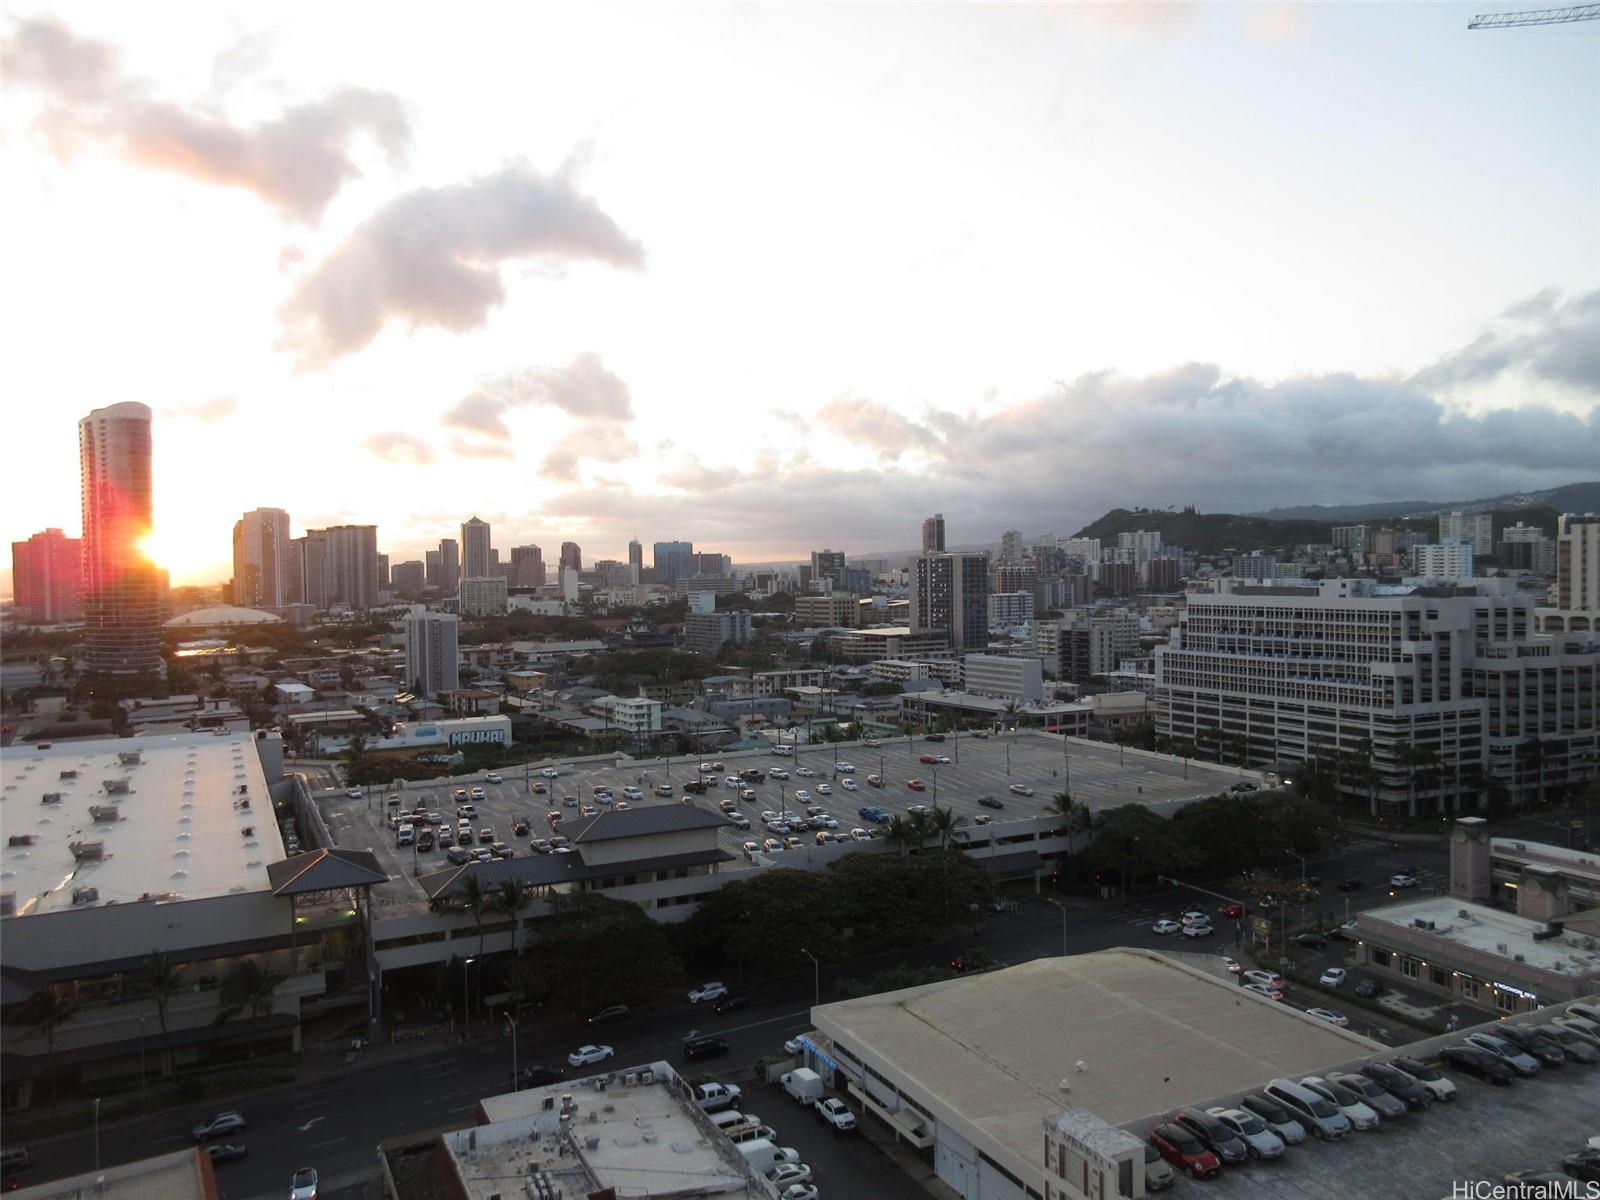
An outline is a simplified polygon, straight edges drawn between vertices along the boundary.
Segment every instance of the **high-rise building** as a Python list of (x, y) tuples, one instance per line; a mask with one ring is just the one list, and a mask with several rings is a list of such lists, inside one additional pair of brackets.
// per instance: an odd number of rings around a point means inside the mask
[(913, 561), (910, 591), (910, 622), (913, 633), (945, 633), (953, 650), (958, 653), (982, 652), (988, 645), (988, 604), (989, 584), (987, 558), (981, 554), (925, 553)]
[(455, 615), (428, 611), (423, 605), (413, 605), (406, 622), (406, 686), (414, 689), (417, 695), (430, 698), (459, 688), (458, 633), (459, 622)]
[(662, 584), (670, 584), (690, 574), (690, 561), (693, 554), (693, 546), (691, 542), (676, 541), (653, 543), (654, 582)]
[(1539, 614), (1542, 629), (1546, 632), (1600, 632), (1600, 514), (1563, 514), (1558, 521), (1556, 544), (1556, 580), (1554, 609), (1542, 609)]
[(87, 625), (86, 667), (91, 673), (159, 673), (163, 670), (158, 631), (161, 612), (161, 575), (143, 552), (142, 543), (152, 530), (151, 409), (142, 403), (125, 402), (93, 411), (79, 423), (82, 502), (83, 603)]
[(1001, 564), (1015, 566), (1021, 564), (1023, 558), (1022, 547), (1022, 536), (1019, 530), (1007, 530), (1002, 535), (998, 559)]
[(407, 560), (393, 565), (391, 572), (391, 589), (402, 596), (413, 596), (420, 595), (426, 587), (426, 575), (424, 562), (419, 560)]
[(436, 549), (425, 551), (424, 561), (425, 565), (425, 585), (430, 588), (442, 588), (442, 552)]
[(562, 570), (571, 569), (575, 571), (582, 571), (582, 555), (580, 546), (576, 543), (568, 541), (562, 543), (560, 551), (560, 560), (559, 565)]
[(1363, 562), (1370, 548), (1370, 527), (1364, 524), (1357, 525), (1333, 526), (1331, 533), (1331, 543), (1335, 548), (1347, 551), (1351, 559), (1358, 563)]
[(1412, 572), (1417, 578), (1436, 581), (1456, 581), (1470, 579), (1473, 574), (1474, 551), (1470, 542), (1452, 542), (1443, 544), (1415, 546), (1411, 548)]
[(492, 570), (491, 539), (491, 526), (475, 516), (462, 524), (460, 532), (462, 557), (461, 565), (463, 577), (471, 579), (486, 578), (496, 573)]
[(378, 603), (378, 576), (377, 527), (372, 525), (356, 526), (338, 526), (317, 530), (308, 530), (305, 537), (297, 540), (301, 553), (304, 603), (323, 609), (344, 605), (354, 610), (373, 608)]
[(845, 553), (824, 549), (811, 552), (811, 586), (826, 590), (843, 590), (845, 586)]
[(78, 618), (82, 612), (83, 555), (80, 539), (66, 538), (60, 529), (51, 528), (31, 536), (26, 542), (12, 542), (13, 588), (14, 601), (23, 620), (39, 624), (45, 624)]
[(458, 543), (453, 539), (441, 539), (438, 552), (440, 557), (439, 587), (446, 591), (453, 592), (457, 590), (461, 577), (461, 572)]
[(1503, 529), (1495, 548), (1496, 563), (1503, 568), (1523, 569), (1547, 577), (1556, 574), (1556, 544), (1540, 528), (1519, 523)]
[(637, 584), (641, 581), (643, 570), (643, 546), (635, 537), (628, 544), (629, 583)]
[(542, 549), (537, 545), (527, 545), (513, 548), (511, 552), (512, 572), (510, 580), (511, 586), (522, 588), (535, 588), (544, 587), (546, 580), (546, 570), (542, 558)]
[(745, 644), (753, 639), (751, 615), (748, 610), (736, 610), (691, 612), (686, 615), (684, 625), (684, 649), (690, 652), (713, 656), (719, 653), (725, 643)]
[(1481, 558), (1490, 556), (1493, 551), (1493, 517), (1491, 513), (1474, 513), (1450, 512), (1439, 517), (1439, 544), (1447, 544), (1459, 542), (1471, 545), (1475, 556)]
[(921, 549), (923, 553), (943, 553), (946, 547), (945, 536), (945, 520), (942, 514), (935, 514), (923, 520), (922, 529)]
[(289, 516), (283, 509), (259, 508), (244, 514), (235, 524), (233, 532), (233, 603), (242, 607), (278, 607), (292, 602), (287, 585), (287, 561), (291, 552)]
[(389, 590), (391, 580), (390, 563), (390, 558), (388, 554), (380, 553), (377, 557), (377, 579), (379, 590)]
[(1120, 532), (1118, 536), (1118, 549), (1127, 552), (1123, 561), (1130, 561), (1138, 567), (1163, 550), (1163, 537), (1160, 531), (1137, 530)]
[(459, 586), (458, 611), (463, 616), (486, 616), (503, 614), (507, 609), (507, 580), (502, 576), (476, 578), (463, 578)]
[(1064, 554), (1082, 559), (1085, 566), (1092, 566), (1098, 564), (1102, 557), (1101, 539), (1096, 538), (1067, 538), (1058, 540), (1058, 547)]

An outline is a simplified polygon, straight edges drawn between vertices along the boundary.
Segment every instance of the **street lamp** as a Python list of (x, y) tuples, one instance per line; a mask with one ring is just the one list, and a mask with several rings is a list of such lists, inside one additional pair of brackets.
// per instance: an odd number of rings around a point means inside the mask
[(801, 947), (801, 952), (812, 961), (814, 969), (814, 1007), (820, 1006), (820, 968), (819, 959), (808, 950)]
[(512, 1089), (517, 1091), (519, 1076), (518, 1070), (517, 1051), (518, 1023), (509, 1012), (503, 1014), (505, 1021), (510, 1028), (512, 1041)]
[(463, 1013), (464, 1039), (470, 1038), (470, 1024), (469, 971), (470, 965), (475, 961), (475, 957), (468, 957), (463, 960)]
[(100, 1148), (98, 1128), (101, 1102), (101, 1098), (97, 1097), (94, 1100), (94, 1131), (93, 1135), (94, 1157), (94, 1169), (98, 1172), (100, 1168)]
[(1061, 902), (1053, 897), (1044, 898), (1060, 910), (1062, 918), (1062, 957), (1067, 956), (1067, 910)]

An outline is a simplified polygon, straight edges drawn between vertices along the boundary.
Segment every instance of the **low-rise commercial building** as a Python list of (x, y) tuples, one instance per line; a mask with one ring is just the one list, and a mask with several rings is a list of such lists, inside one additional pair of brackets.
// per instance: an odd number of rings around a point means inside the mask
[(966, 691), (978, 695), (1016, 701), (1040, 701), (1043, 697), (1042, 668), (1039, 659), (1028, 657), (1007, 657), (983, 654), (968, 654), (963, 657), (963, 686)]
[(936, 719), (952, 719), (964, 725), (1027, 728), (1042, 728), (1052, 732), (1063, 732), (1070, 736), (1086, 736), (1094, 714), (1093, 705), (1086, 701), (1015, 701), (963, 691), (923, 691), (903, 693), (899, 698), (902, 720), (914, 724), (924, 724)]

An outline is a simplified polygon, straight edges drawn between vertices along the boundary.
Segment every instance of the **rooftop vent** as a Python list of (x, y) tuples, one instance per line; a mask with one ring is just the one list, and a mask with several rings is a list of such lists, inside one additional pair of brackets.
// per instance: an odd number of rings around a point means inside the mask
[(102, 781), (103, 787), (107, 794), (125, 794), (131, 791), (129, 781), (125, 779), (118, 779), (116, 780), (106, 780)]
[(142, 751), (130, 751), (118, 752), (118, 757), (119, 763), (125, 766), (139, 765), (142, 761)]
[(89, 810), (92, 821), (97, 822), (116, 822), (120, 820), (120, 810), (114, 805), (92, 805)]
[(105, 856), (103, 841), (76, 841), (69, 844), (69, 849), (77, 861), (96, 861), (103, 860)]
[(73, 888), (72, 895), (72, 902), (73, 906), (95, 904), (99, 901), (98, 889), (90, 886), (78, 886)]
[(59, 780), (75, 780), (78, 775), (77, 769), (68, 769), (60, 771), (59, 776)]
[(30, 846), (34, 844), (34, 838), (32, 834), (21, 834), (8, 836), (8, 846), (14, 847), (21, 846)]
[(41, 802), (44, 805), (52, 805), (59, 804), (63, 798), (63, 793), (59, 792), (48, 792), (43, 794)]

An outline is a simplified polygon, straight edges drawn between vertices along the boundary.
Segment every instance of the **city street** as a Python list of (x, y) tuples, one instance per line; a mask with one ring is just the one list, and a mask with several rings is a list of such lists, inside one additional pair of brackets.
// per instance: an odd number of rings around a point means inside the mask
[[(104, 1127), (99, 1134), (102, 1163), (114, 1163), (187, 1144), (190, 1127), (217, 1109), (238, 1108), (248, 1119), (248, 1159), (218, 1168), (223, 1195), (231, 1200), (281, 1191), (295, 1167), (310, 1164), (327, 1178), (372, 1167), (377, 1141), (405, 1133), (468, 1124), (477, 1098), (504, 1088), (511, 1071), (512, 1042), (498, 1032), (484, 1032), (466, 1046), (409, 1044), (375, 1047), (365, 1061), (346, 1067), (339, 1056), (308, 1053), (301, 1083), (247, 1097)], [(721, 1034), (731, 1043), (731, 1054), (704, 1067), (738, 1078), (762, 1055), (781, 1052), (782, 1040), (809, 1027), (811, 971), (796, 947), (795, 974), (773, 979), (724, 980), (753, 1000), (749, 1008), (721, 1016), (679, 1000), (636, 1012), (630, 1021), (596, 1030), (580, 1025), (541, 1026), (536, 1015), (523, 1017), (516, 1049), (519, 1065), (565, 1066), (565, 1055), (586, 1041), (614, 1045), (619, 1065), (663, 1059), (681, 1067), (680, 1042), (691, 1030)], [(837, 977), (863, 978), (890, 965), (940, 965), (980, 944), (999, 963), (1016, 963), (1044, 955), (1085, 952), (1123, 945), (1176, 952), (1237, 953), (1226, 929), (1204, 940), (1152, 933), (1154, 917), (1176, 913), (1205, 897), (1176, 888), (1123, 903), (1068, 900), (1060, 907), (1042, 899), (1023, 898), (1017, 910), (994, 915), (977, 940), (964, 933), (935, 944), (824, 967), (821, 979), (822, 999), (827, 1002)], [(1415, 861), (1424, 871), (1425, 887), (1441, 877), (1445, 849), (1402, 848), (1373, 841), (1307, 864), (1324, 878), (1361, 877), (1368, 885), (1349, 897), (1352, 913), (1388, 902), (1387, 890), (1379, 886), (1402, 861)], [(86, 1169), (94, 1160), (90, 1133), (33, 1144), (36, 1181)], [(1301, 1006), (1330, 1003), (1327, 996), (1290, 988), (1289, 1002)], [(1413, 1033), (1395, 1022), (1390, 1040), (1409, 1040)], [(1370, 1032), (1365, 1014), (1351, 1013), (1355, 1029)], [(1334, 912), (1342, 919), (1344, 896)]]

